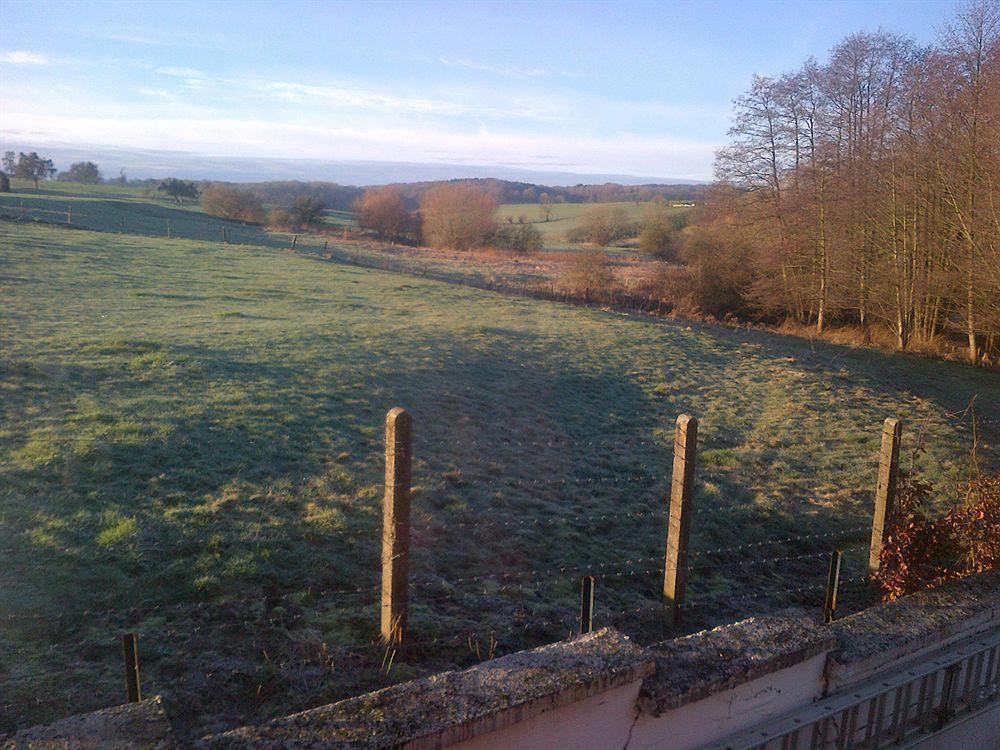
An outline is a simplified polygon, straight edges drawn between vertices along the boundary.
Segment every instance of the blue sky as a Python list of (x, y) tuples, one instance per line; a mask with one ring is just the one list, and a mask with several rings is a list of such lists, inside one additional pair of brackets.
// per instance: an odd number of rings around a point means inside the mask
[(0, 140), (21, 143), (66, 143), (177, 150), (216, 156), (352, 159), (481, 164), (687, 178), (710, 178), (713, 151), (724, 143), (731, 103), (756, 73), (775, 74), (797, 67), (810, 55), (820, 58), (840, 39), (856, 30), (886, 28), (928, 43), (955, 8), (954, 2), (591, 2), (587, 3), (387, 2), (51, 2), (4, 0), (0, 5)]

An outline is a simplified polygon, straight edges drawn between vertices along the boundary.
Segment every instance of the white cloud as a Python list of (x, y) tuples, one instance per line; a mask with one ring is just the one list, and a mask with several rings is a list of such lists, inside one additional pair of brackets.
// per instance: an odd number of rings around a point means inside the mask
[(48, 57), (29, 51), (20, 50), (6, 52), (0, 55), (0, 62), (15, 65), (22, 65), (41, 66), (50, 65), (55, 62)]
[(606, 138), (557, 134), (530, 135), (482, 132), (458, 132), (437, 126), (389, 127), (379, 125), (376, 119), (366, 125), (330, 125), (318, 122), (237, 119), (222, 117), (188, 118), (99, 118), (8, 112), (4, 113), (3, 129), (12, 136), (24, 134), (37, 141), (87, 142), (96, 145), (189, 151), (214, 156), (232, 156), (462, 163), (469, 164), (511, 164), (578, 171), (624, 173), (696, 179), (710, 179), (715, 143), (621, 133)]
[(449, 67), (459, 67), (477, 71), (489, 73), (515, 79), (524, 79), (536, 77), (544, 77), (552, 75), (551, 71), (539, 68), (518, 68), (494, 66), (464, 59), (440, 58), (442, 64)]
[(163, 75), (188, 79), (203, 79), (207, 77), (202, 71), (193, 68), (169, 66), (161, 66), (156, 69), (156, 73)]

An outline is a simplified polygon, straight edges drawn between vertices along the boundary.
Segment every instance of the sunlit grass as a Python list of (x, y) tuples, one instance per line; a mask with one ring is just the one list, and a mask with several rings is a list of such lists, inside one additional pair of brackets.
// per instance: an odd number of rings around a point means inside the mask
[[(504, 651), (560, 636), (560, 627), (511, 629), (512, 623), (573, 616), (580, 573), (601, 564), (662, 554), (674, 418), (683, 411), (701, 418), (701, 452), (693, 549), (844, 530), (867, 520), (882, 418), (897, 413), (907, 421), (904, 467), (921, 433), (920, 470), (948, 490), (967, 467), (967, 436), (952, 416), (975, 397), (979, 413), (1000, 413), (996, 375), (959, 365), (819, 344), (764, 333), (682, 324), (516, 298), (406, 276), (339, 265), (261, 247), (90, 232), (1, 222), (0, 233), (0, 611), (14, 617), (0, 620), (0, 680), (37, 671), (74, 670), (48, 682), (12, 680), (5, 692), (18, 708), (2, 715), (4, 728), (119, 701), (120, 678), (114, 639), (124, 627), (139, 631), (147, 693), (165, 693), (185, 732), (198, 731), (185, 707), (198, 704), (201, 722), (231, 723), (311, 705), (378, 685), (378, 657), (340, 656), (332, 669), (324, 646), (368, 641), (377, 627), (377, 610), (367, 595), (333, 596), (323, 591), (374, 587), (378, 577), (383, 418), (392, 405), (409, 407), (415, 420), (413, 632), (417, 640), (494, 630)], [(747, 564), (693, 576), (691, 626), (715, 623), (797, 601), (790, 594), (824, 562), (759, 573)], [(657, 601), (656, 572), (601, 581), (598, 618), (649, 638), (648, 624), (619, 614)], [(453, 645), (397, 655), (393, 679), (468, 661), (469, 654)], [(455, 585), (454, 578), (504, 572), (512, 584)], [(768, 551), (785, 555), (822, 548), (794, 541)], [(980, 450), (995, 463), (995, 447), (987, 439)]]

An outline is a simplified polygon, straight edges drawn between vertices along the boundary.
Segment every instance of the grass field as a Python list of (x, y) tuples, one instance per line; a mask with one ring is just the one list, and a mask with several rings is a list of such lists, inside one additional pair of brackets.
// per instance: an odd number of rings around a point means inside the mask
[[(503, 204), (497, 210), (497, 217), (502, 221), (509, 217), (516, 219), (523, 216), (541, 232), (547, 249), (566, 249), (580, 247), (567, 241), (567, 233), (577, 227), (581, 215), (588, 207), (596, 205), (609, 206), (619, 206), (625, 209), (631, 221), (638, 222), (642, 220), (647, 207), (647, 203), (622, 202), (597, 204), (583, 203), (557, 203), (551, 205), (550, 221), (546, 221), (540, 204)], [(677, 212), (683, 212), (689, 209), (677, 207), (671, 210)]]
[[(959, 365), (820, 344), (769, 334), (655, 320), (503, 296), (424, 279), (328, 263), (259, 246), (93, 232), (0, 221), (0, 555), (0, 730), (119, 702), (121, 691), (117, 635), (127, 628), (139, 632), (146, 694), (162, 693), (187, 736), (304, 707), (489, 654), (493, 636), (500, 653), (562, 636), (573, 626), (579, 574), (599, 571), (597, 624), (615, 624), (645, 639), (659, 635), (655, 622), (673, 420), (682, 411), (702, 419), (693, 551), (790, 538), (747, 553), (719, 557), (692, 573), (688, 629), (795, 603), (816, 604), (826, 571), (821, 552), (867, 520), (882, 418), (897, 413), (908, 421), (903, 459), (949, 492), (966, 471), (969, 434), (957, 415), (974, 397), (979, 414), (1000, 415), (997, 375)], [(415, 423), (413, 647), (397, 655), (388, 678), (379, 674), (380, 652), (362, 646), (376, 635), (383, 414), (397, 404), (411, 409)], [(988, 433), (979, 448), (988, 465), (997, 465), (996, 447)], [(768, 563), (763, 558), (815, 553), (816, 558)], [(857, 573), (861, 553), (851, 553), (845, 577)]]

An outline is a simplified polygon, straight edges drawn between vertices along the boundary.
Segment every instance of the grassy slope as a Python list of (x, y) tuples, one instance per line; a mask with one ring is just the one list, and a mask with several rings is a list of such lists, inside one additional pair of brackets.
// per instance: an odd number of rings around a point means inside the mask
[[(773, 335), (655, 321), (502, 296), (409, 277), (324, 263), (263, 248), (95, 233), (2, 222), (0, 226), (0, 381), (3, 415), (0, 428), (0, 611), (13, 613), (0, 621), (0, 717), (10, 726), (113, 703), (121, 691), (115, 635), (126, 626), (141, 632), (147, 692), (164, 692), (183, 717), (185, 704), (200, 705), (201, 730), (311, 705), (378, 684), (378, 654), (331, 654), (326, 647), (369, 640), (378, 614), (368, 591), (377, 581), (382, 418), (387, 408), (402, 403), (414, 412), (416, 437), (413, 626), (417, 640), (496, 631), (501, 652), (559, 636), (572, 621), (578, 574), (610, 562), (616, 576), (600, 581), (598, 618), (652, 638), (649, 621), (620, 613), (656, 602), (657, 565), (622, 560), (658, 557), (663, 546), (672, 421), (683, 410), (700, 416), (702, 441), (694, 550), (846, 529), (866, 520), (881, 418), (899, 412), (909, 421), (907, 456), (919, 424), (927, 446), (915, 459), (926, 475), (947, 485), (963, 474), (965, 437), (950, 416), (975, 396), (980, 413), (1000, 413), (997, 376), (962, 366), (809, 343)], [(823, 583), (823, 561), (710, 568), (692, 576), (691, 627), (815, 598)], [(431, 644), (395, 658), (394, 680), (474, 658), (452, 644)], [(767, 548), (767, 555), (811, 553), (825, 544), (792, 542)], [(508, 583), (450, 581), (500, 570), (510, 575)], [(558, 525), (503, 527), (503, 522), (561, 519)], [(358, 586), (366, 592), (344, 597), (317, 592)], [(627, 519), (625, 513), (653, 510), (654, 519)], [(71, 670), (39, 680), (26, 674)], [(794, 590), (816, 581), (804, 599)]]

